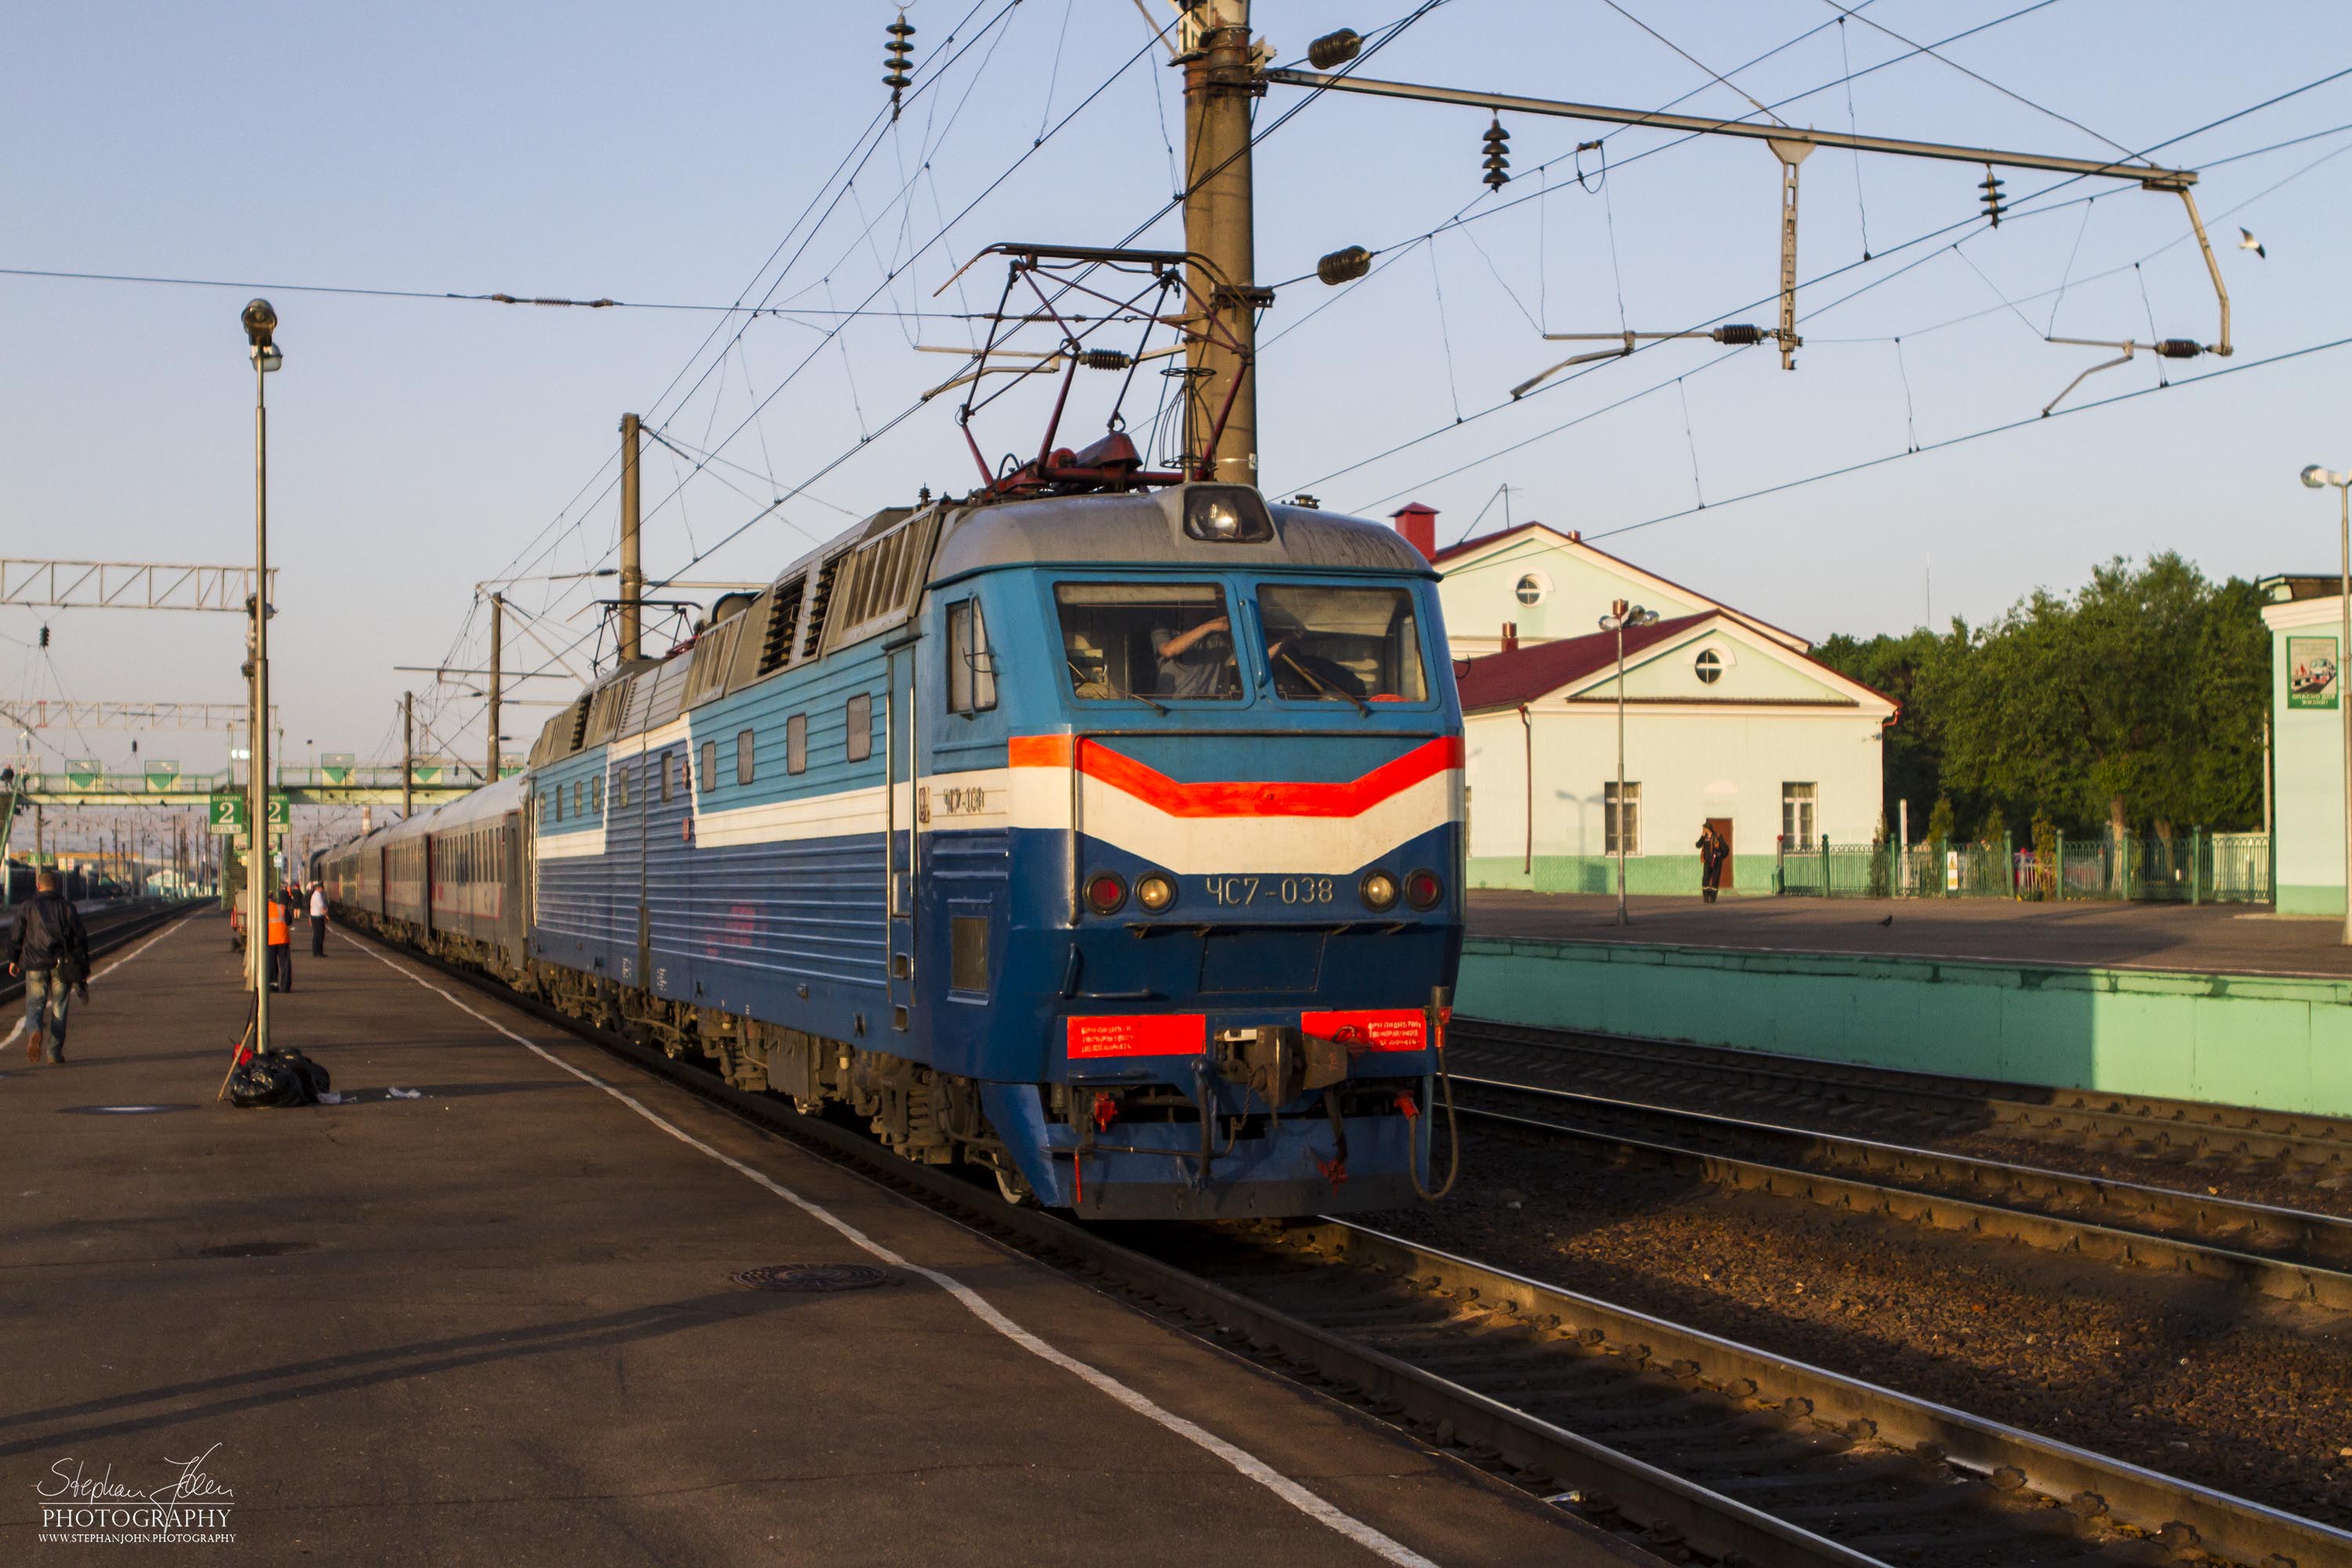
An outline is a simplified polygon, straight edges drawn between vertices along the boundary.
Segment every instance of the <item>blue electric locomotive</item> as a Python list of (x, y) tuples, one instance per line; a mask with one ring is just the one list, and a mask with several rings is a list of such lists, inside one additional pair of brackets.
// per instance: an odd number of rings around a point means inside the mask
[(1113, 1218), (1281, 1215), (1397, 1205), (1427, 1190), (1435, 1047), (1462, 940), (1463, 733), (1429, 564), (1391, 530), (1218, 483), (1175, 483), (1152, 491), (932, 503), (881, 512), (791, 566), (764, 593), (722, 602), (689, 645), (615, 670), (549, 721), (522, 775), (319, 857), (340, 916), (485, 969), (579, 1016), (714, 1059), (731, 1083), (850, 1108), (901, 1155), (988, 1166), (1007, 1195)]

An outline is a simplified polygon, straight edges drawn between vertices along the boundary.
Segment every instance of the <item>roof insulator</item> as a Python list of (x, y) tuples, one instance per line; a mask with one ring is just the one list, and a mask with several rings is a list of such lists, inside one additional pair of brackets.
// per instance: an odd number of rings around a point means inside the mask
[(1343, 28), (1315, 39), (1307, 48), (1307, 59), (1314, 68), (1328, 71), (1356, 58), (1360, 49), (1362, 41), (1360, 36), (1352, 29)]
[(1351, 246), (1326, 255), (1319, 259), (1316, 268), (1318, 278), (1327, 285), (1336, 286), (1365, 276), (1370, 268), (1371, 254), (1365, 247)]

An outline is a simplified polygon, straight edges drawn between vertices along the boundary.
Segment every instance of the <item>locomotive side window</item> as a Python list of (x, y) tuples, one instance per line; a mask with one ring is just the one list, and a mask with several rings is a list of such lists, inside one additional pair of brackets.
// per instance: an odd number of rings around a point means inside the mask
[(948, 614), (948, 637), (947, 705), (949, 711), (970, 714), (996, 707), (995, 674), (979, 600), (968, 599), (950, 605)]
[(1278, 697), (1306, 700), (1423, 701), (1428, 696), (1412, 595), (1404, 589), (1266, 584), (1258, 590), (1260, 615), (1275, 688)]
[(1238, 700), (1243, 693), (1234, 637), (1223, 589), (1212, 584), (1057, 584), (1055, 593), (1064, 640), (1065, 661), (1075, 697), (1087, 700), (1159, 699)]
[(788, 719), (786, 727), (787, 771), (788, 774), (799, 774), (805, 772), (807, 763), (807, 720), (805, 714), (794, 714)]
[(856, 762), (867, 760), (872, 754), (873, 701), (870, 695), (862, 693), (848, 698), (845, 708), (845, 745), (847, 760)]

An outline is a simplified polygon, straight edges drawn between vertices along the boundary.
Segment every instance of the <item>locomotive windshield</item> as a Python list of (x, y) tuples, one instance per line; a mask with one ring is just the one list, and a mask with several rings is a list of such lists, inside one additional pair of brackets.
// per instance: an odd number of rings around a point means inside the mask
[(1363, 701), (1423, 701), (1428, 697), (1412, 595), (1403, 589), (1265, 584), (1258, 590), (1259, 609), (1276, 692), (1284, 699)]
[(1063, 584), (1056, 586), (1066, 664), (1075, 696), (1082, 700), (1239, 700), (1242, 690), (1231, 622), (1223, 589), (1213, 584)]

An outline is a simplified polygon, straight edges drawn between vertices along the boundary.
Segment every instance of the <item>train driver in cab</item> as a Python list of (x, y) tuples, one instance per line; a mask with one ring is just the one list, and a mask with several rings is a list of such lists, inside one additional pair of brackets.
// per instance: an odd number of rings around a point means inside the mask
[(1154, 626), (1150, 637), (1158, 661), (1158, 694), (1166, 697), (1207, 699), (1229, 697), (1238, 689), (1238, 672), (1229, 617), (1221, 614), (1181, 631), (1171, 626)]

